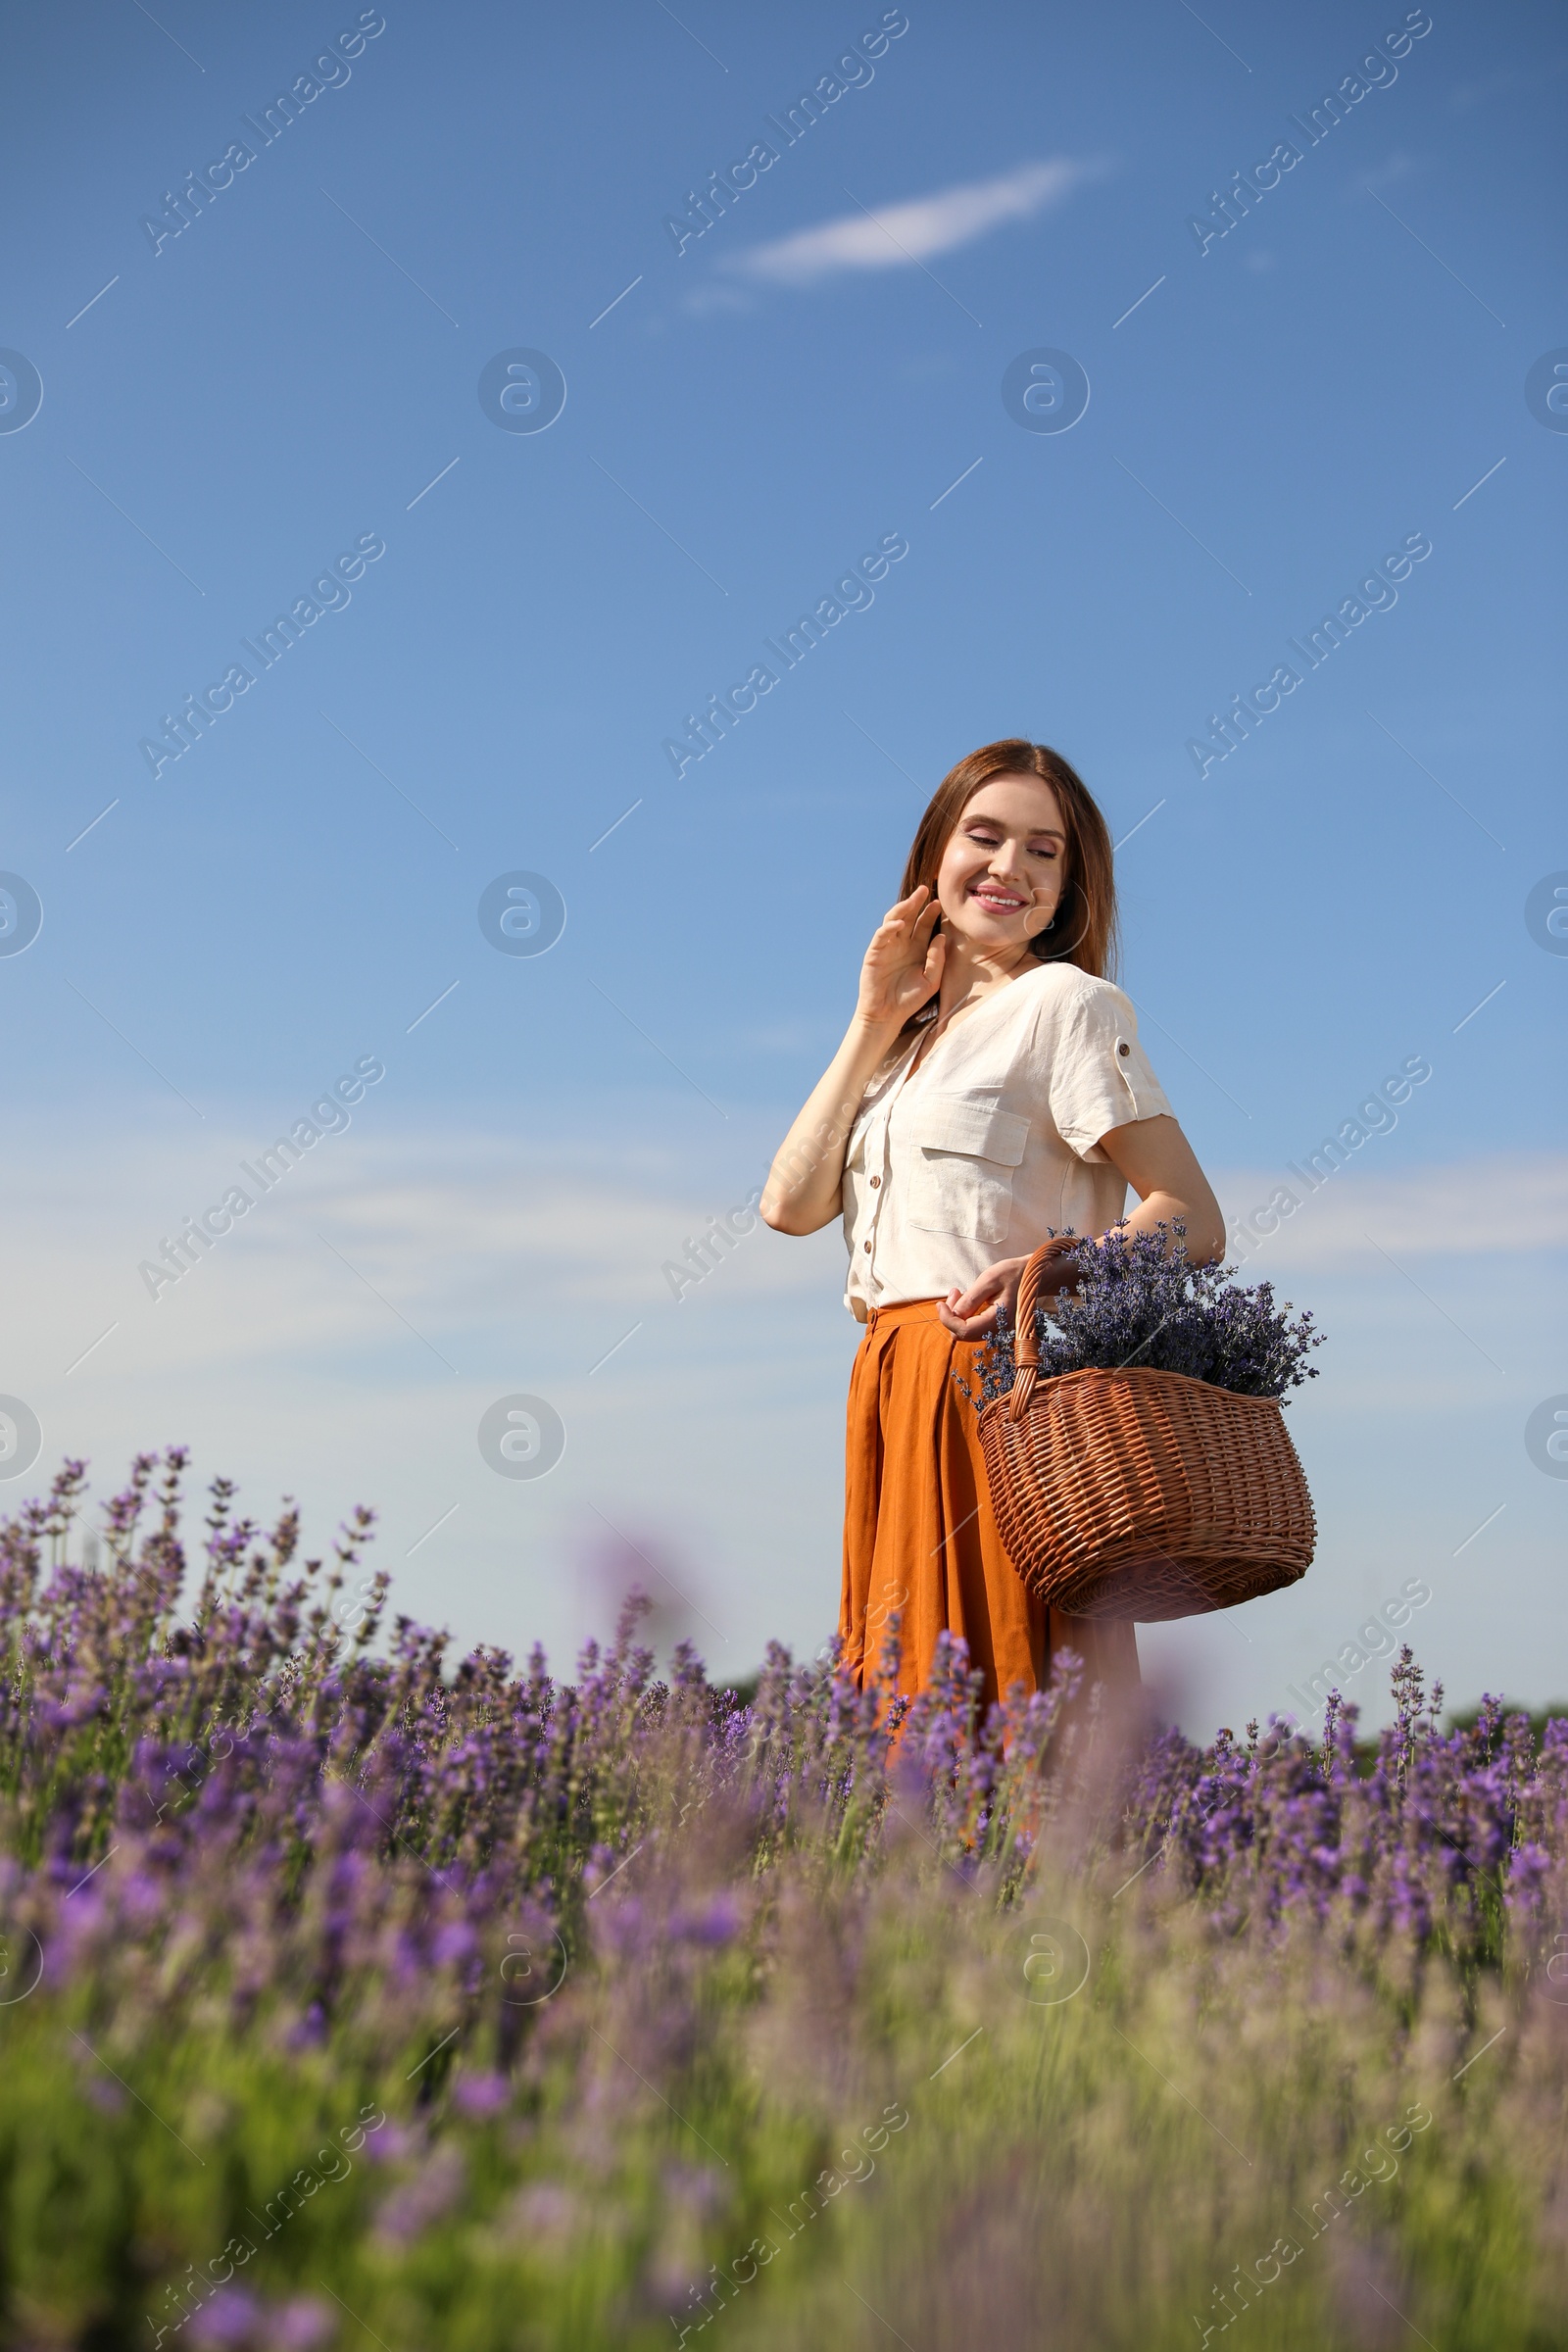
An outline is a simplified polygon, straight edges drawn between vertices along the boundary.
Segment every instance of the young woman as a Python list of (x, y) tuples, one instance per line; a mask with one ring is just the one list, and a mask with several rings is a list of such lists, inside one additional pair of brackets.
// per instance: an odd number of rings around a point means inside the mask
[(1194, 1259), (1219, 1256), (1226, 1237), (1219, 1207), (1140, 1046), (1131, 1003), (1108, 979), (1116, 926), (1110, 833), (1084, 784), (1058, 754), (1024, 740), (1004, 740), (973, 752), (947, 775), (918, 825), (899, 899), (875, 933), (862, 962), (857, 1010), (842, 1045), (785, 1139), (762, 1196), (761, 1214), (776, 1231), (804, 1236), (842, 1214), (851, 1259), (846, 1303), (866, 1328), (850, 1383), (841, 1636), (852, 1672), (874, 1673), (891, 1619), (901, 1620), (900, 1690), (922, 1689), (942, 1631), (961, 1636), (993, 1700), (1016, 1684), (1044, 1688), (1054, 1650), (1069, 1645), (1085, 1658), (1088, 1681), (1135, 1685), (1139, 1666), (1131, 1623), (1071, 1619), (1035, 1601), (1009, 1563), (990, 1510), (976, 1413), (953, 1376), (978, 1395), (978, 1344), (1014, 1300), (1026, 1256), (1054, 1233), (1095, 1237), (1123, 1220), (1128, 1184), (1141, 1203), (1126, 1222), (1136, 1231), (1183, 1220)]

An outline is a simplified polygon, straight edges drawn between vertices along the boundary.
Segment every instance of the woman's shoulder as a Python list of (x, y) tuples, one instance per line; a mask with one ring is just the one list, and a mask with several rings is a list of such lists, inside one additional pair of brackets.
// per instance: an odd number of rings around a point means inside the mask
[(1110, 1015), (1126, 1021), (1134, 1018), (1130, 1001), (1116, 984), (1063, 960), (1040, 964), (1035, 971), (1021, 976), (1014, 985), (1028, 991), (1029, 1000), (1040, 1017), (1063, 1020), (1074, 1014)]

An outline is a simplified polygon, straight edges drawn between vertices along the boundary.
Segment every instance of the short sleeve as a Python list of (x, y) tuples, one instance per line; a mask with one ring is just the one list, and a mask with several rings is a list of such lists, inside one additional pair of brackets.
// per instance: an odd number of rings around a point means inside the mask
[(1140, 1043), (1133, 1006), (1121, 991), (1104, 982), (1086, 987), (1063, 1010), (1054, 1043), (1049, 1082), (1049, 1106), (1059, 1133), (1072, 1151), (1088, 1163), (1104, 1163), (1105, 1155), (1099, 1148), (1100, 1139), (1112, 1129), (1172, 1111)]

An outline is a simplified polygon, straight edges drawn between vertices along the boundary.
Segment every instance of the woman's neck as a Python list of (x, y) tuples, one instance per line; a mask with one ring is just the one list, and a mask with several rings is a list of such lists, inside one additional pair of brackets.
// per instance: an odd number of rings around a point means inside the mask
[(1035, 960), (1027, 944), (1004, 952), (977, 951), (949, 929), (947, 954), (938, 996), (937, 1029), (943, 1028), (960, 1011), (1009, 984)]

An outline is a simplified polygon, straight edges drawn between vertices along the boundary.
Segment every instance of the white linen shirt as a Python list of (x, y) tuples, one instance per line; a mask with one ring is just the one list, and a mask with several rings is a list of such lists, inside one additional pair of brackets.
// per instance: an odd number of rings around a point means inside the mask
[(1113, 1128), (1171, 1111), (1140, 1044), (1132, 1004), (1118, 988), (1061, 961), (1026, 972), (952, 1023), (910, 1074), (921, 1033), (902, 1042), (872, 1076), (848, 1139), (843, 1189), (844, 1229), (851, 1255), (845, 1304), (861, 1321), (869, 1309), (965, 1289), (998, 1257), (1025, 1255), (1055, 1231), (1098, 1236), (1125, 1213), (1126, 1182), (1098, 1145)]

